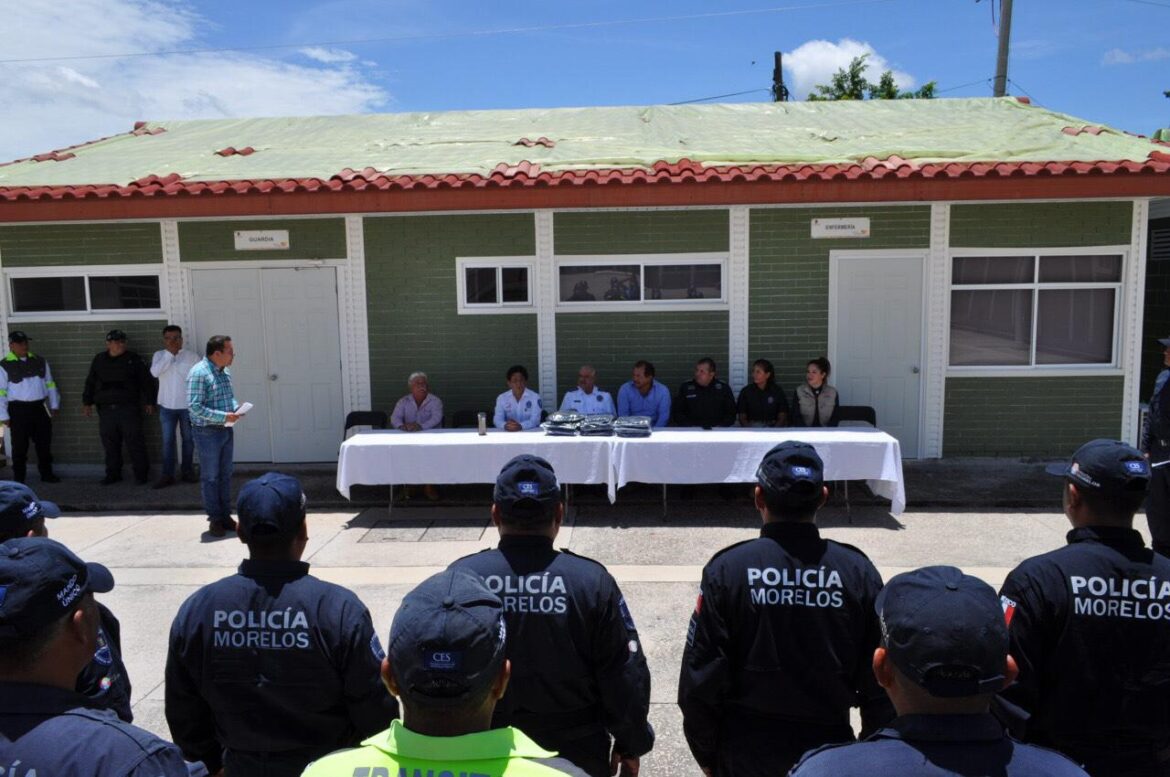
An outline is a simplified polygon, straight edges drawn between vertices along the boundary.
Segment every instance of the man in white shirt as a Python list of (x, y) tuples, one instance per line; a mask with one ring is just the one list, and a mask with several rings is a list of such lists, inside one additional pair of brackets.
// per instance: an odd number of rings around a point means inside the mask
[(560, 409), (563, 413), (569, 411), (587, 414), (601, 414), (616, 415), (614, 400), (609, 393), (596, 388), (596, 369), (591, 365), (582, 365), (579, 370), (577, 388), (566, 392)]
[(154, 353), (150, 370), (159, 383), (158, 393), (159, 415), (161, 423), (163, 456), (161, 477), (152, 487), (159, 489), (175, 484), (176, 450), (176, 426), (181, 437), (182, 444), (181, 477), (184, 482), (198, 482), (193, 466), (194, 442), (188, 410), (187, 387), (187, 377), (190, 369), (201, 360), (194, 352), (183, 349), (182, 328), (176, 325), (168, 325), (163, 330), (164, 348)]

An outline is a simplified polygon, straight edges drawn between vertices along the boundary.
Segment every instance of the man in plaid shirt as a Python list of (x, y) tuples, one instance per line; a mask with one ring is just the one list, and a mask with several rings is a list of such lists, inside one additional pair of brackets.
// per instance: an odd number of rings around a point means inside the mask
[(209, 534), (218, 538), (237, 529), (231, 515), (230, 484), (233, 466), (233, 429), (225, 424), (233, 424), (241, 417), (235, 412), (239, 405), (234, 396), (228, 368), (235, 358), (231, 337), (215, 334), (207, 342), (205, 358), (192, 367), (188, 375), (187, 390), (189, 413), (200, 462), (202, 498), (209, 522)]

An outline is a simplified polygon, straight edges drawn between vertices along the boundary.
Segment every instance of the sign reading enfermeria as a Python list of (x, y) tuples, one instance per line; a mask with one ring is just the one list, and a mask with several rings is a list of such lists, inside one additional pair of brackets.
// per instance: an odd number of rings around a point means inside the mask
[(862, 216), (857, 218), (816, 218), (811, 220), (811, 238), (815, 239), (822, 238), (868, 238), (870, 234), (870, 219)]

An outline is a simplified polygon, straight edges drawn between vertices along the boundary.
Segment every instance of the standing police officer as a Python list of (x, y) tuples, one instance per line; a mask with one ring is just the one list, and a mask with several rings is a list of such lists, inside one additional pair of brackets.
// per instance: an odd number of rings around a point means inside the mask
[(874, 652), (873, 669), (878, 682), (885, 688), (900, 717), (862, 743), (826, 746), (807, 754), (790, 773), (791, 777), (866, 777), (877, 774), (922, 777), (998, 775), (1002, 777), (1087, 777), (1084, 771), (1059, 753), (1013, 741), (989, 711), (994, 694), (1009, 684), (1016, 675), (1016, 666), (1008, 652), (1008, 636), (1002, 610), (994, 588), (952, 566), (933, 566), (897, 575), (886, 584), (875, 605), (882, 625), (882, 645)]
[(696, 363), (693, 380), (687, 381), (681, 384), (677, 398), (673, 404), (673, 421), (676, 426), (696, 426), (706, 428), (734, 426), (736, 419), (736, 403), (734, 395), (728, 385), (717, 378), (717, 369), (714, 360), (705, 356)]
[(46, 360), (42, 357), (31, 353), (28, 345), (30, 338), (23, 331), (13, 330), (9, 335), (9, 351), (0, 363), (0, 426), (7, 425), (11, 431), (13, 480), (25, 482), (27, 471), (27, 456), (30, 440), (35, 445), (41, 482), (58, 483), (61, 479), (53, 473), (51, 449), (52, 427), (51, 417), (56, 415), (60, 406), (59, 393)]
[(96, 403), (99, 415), (99, 431), (105, 455), (105, 476), (101, 482), (102, 486), (122, 481), (122, 445), (124, 441), (129, 454), (136, 481), (145, 485), (149, 476), (149, 466), (143, 433), (140, 409), (152, 415), (156, 392), (153, 379), (145, 363), (136, 352), (127, 350), (127, 335), (121, 330), (113, 329), (106, 336), (106, 350), (94, 356), (83, 390), (83, 414), (88, 417)]
[(497, 479), (491, 516), (502, 537), (498, 548), (456, 560), (451, 568), (471, 570), (483, 578), (488, 588), (502, 598), (508, 630), (507, 651), (513, 670), (508, 692), (496, 710), (496, 725), (509, 723), (524, 731), (543, 747), (554, 750), (595, 777), (609, 777), (620, 764), (622, 777), (637, 777), (640, 757), (654, 746), (654, 733), (648, 721), (650, 674), (632, 617), (613, 576), (598, 562), (552, 547), (562, 522), (564, 507), (553, 468), (544, 458), (522, 455), (507, 462)]
[(1073, 529), (1067, 534), (1067, 546), (1024, 561), (1008, 575), (1001, 592), (1011, 640), (1011, 652), (1019, 666), (1019, 681), (1002, 694), (1029, 714), (1025, 739), (1057, 748), (1082, 764), (1095, 777), (1170, 774), (1170, 559), (1151, 551), (1131, 523), (1150, 486), (1150, 467), (1139, 451), (1123, 442), (1102, 439), (1089, 442), (1076, 451), (1069, 465), (1053, 465), (1049, 471), (1064, 478), (1063, 507)]
[(91, 775), (95, 777), (183, 777), (206, 773), (201, 766), (189, 770), (177, 748), (148, 732), (121, 720), (111, 710), (98, 708), (74, 689), (78, 674), (92, 659), (97, 645), (99, 617), (92, 593), (112, 590), (115, 581), (104, 566), (84, 563), (64, 546), (42, 537), (12, 539), (0, 545), (0, 668), (0, 762), (8, 775)]
[(860, 705), (863, 737), (894, 716), (889, 701), (871, 672), (871, 660), (881, 634), (874, 604), (883, 583), (874, 565), (858, 549), (820, 537), (814, 515), (827, 498), (822, 461), (812, 446), (787, 440), (773, 448), (760, 464), (754, 498), (764, 524), (759, 538), (735, 544), (717, 553), (703, 569), (699, 598), (690, 621), (680, 675), (678, 696), (686, 739), (699, 766), (709, 775), (747, 777), (784, 774), (805, 751), (825, 744), (854, 740), (848, 710)]
[(285, 474), (269, 473), (244, 485), (238, 500), (239, 538), (248, 545), (250, 556), (235, 575), (201, 588), (182, 605), (172, 625), (166, 671), (165, 712), (174, 740), (190, 758), (204, 761), (213, 773), (222, 767), (226, 776), (297, 777), (309, 762), (337, 748), (354, 746), (365, 737), (385, 728), (397, 714), (397, 704), (380, 682), (379, 669), (384, 655), (367, 609), (351, 591), (308, 575), (309, 565), (300, 561), (307, 542), (305, 499), (298, 480)]
[(1152, 465), (1152, 475), (1146, 505), (1146, 518), (1152, 538), (1153, 549), (1165, 556), (1170, 556), (1170, 337), (1157, 340), (1163, 347), (1163, 361), (1165, 368), (1157, 376), (1142, 433), (1141, 448)]

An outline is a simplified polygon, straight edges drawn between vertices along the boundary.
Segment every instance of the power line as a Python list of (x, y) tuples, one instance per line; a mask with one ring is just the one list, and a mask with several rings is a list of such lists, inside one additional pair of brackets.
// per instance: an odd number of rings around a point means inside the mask
[(994, 79), (991, 77), (986, 78), (975, 81), (944, 89), (940, 89), (936, 90), (936, 93), (940, 94), (961, 89), (972, 86), (982, 84), (990, 83)]
[(712, 100), (738, 96), (761, 92), (770, 92), (770, 89), (762, 88), (749, 90), (700, 98), (669, 103), (669, 105), (682, 105), (702, 102)]
[(1170, 4), (1160, 2), (1156, 2), (1153, 0), (1126, 0), (1129, 2), (1143, 4), (1158, 7), (1170, 9)]
[(1035, 98), (1029, 93), (1027, 89), (1017, 82), (1009, 78), (1008, 82), (1014, 86), (1019, 88), (1021, 92), (1031, 100), (1035, 101)]
[(378, 43), (392, 43), (467, 37), (482, 37), (578, 29), (587, 29), (627, 25), (706, 19), (812, 10), (895, 2), (895, 0), (843, 0), (838, 2), (796, 5), (734, 11), (713, 12), (663, 17), (653, 17), (560, 24), (528, 27), (503, 28), (463, 32), (393, 36), (389, 37), (249, 46), (167, 50), (112, 54), (8, 59), (0, 60), (0, 64), (8, 64), (116, 59), (142, 57), (254, 51), (265, 51), (323, 46), (348, 46)]

